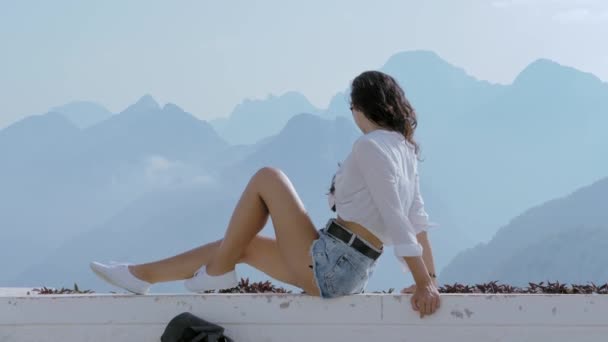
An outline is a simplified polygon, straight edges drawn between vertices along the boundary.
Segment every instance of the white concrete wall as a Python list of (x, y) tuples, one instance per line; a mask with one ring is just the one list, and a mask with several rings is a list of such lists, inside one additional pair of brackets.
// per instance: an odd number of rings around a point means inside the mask
[(114, 341), (160, 341), (160, 336), (169, 320), (181, 312), (188, 311), (200, 317), (225, 327), (227, 335), (238, 341), (371, 341), (375, 342), (396, 341), (505, 341), (563, 342), (608, 341), (608, 295), (482, 295), (442, 294), (442, 306), (436, 314), (420, 319), (418, 313), (412, 311), (408, 295), (364, 294), (328, 300), (304, 295), (274, 294), (147, 295), (143, 296), (129, 295), (98, 294), (94, 295), (76, 295), (0, 296), (0, 341)]

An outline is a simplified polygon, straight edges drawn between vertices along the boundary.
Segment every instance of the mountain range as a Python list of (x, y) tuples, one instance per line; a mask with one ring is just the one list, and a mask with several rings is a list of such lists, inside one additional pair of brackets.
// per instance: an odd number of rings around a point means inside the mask
[[(290, 177), (317, 226), (322, 226), (330, 215), (325, 196), (337, 164), (349, 153), (353, 141), (361, 134), (355, 126), (348, 110), (348, 91), (336, 93), (326, 110), (315, 109), (302, 95), (293, 92), (260, 100), (244, 100), (227, 118), (206, 123), (173, 104), (160, 105), (148, 94), (120, 113), (111, 114), (98, 105), (78, 103), (54, 108), (47, 114), (30, 116), (0, 131), (0, 161), (4, 171), (0, 181), (0, 224), (5, 245), (0, 256), (20, 261), (9, 265), (0, 277), (1, 284), (62, 286), (73, 281), (100, 288), (101, 284), (87, 271), (88, 260), (121, 259), (140, 261), (163, 257), (221, 236), (242, 189), (256, 168), (268, 165), (280, 167)], [(531, 64), (508, 86), (480, 81), (431, 52), (417, 51), (396, 54), (380, 69), (396, 77), (420, 116), (417, 137), (423, 148), (421, 168), (422, 192), (432, 220), (440, 224), (430, 233), (438, 271), (450, 264), (439, 280), (456, 279), (450, 269), (473, 262), (471, 258), (461, 263), (463, 251), (489, 239), (512, 218), (550, 199), (560, 197), (608, 175), (608, 160), (602, 157), (608, 145), (603, 129), (608, 126), (608, 85), (591, 75), (542, 59)], [(406, 282), (392, 257), (383, 257), (369, 288), (399, 287)], [(591, 236), (598, 236), (598, 226), (589, 226)], [(263, 277), (255, 272), (244, 268), (245, 274)], [(463, 281), (478, 279), (467, 273)], [(272, 235), (270, 224), (262, 233)], [(543, 244), (542, 239), (529, 242)]]

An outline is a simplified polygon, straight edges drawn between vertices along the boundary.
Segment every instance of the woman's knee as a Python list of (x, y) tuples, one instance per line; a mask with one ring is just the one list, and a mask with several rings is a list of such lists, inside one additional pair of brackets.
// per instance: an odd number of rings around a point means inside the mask
[(255, 173), (253, 177), (254, 179), (258, 179), (262, 181), (268, 181), (279, 180), (283, 178), (284, 177), (286, 177), (283, 171), (277, 168), (268, 166), (266, 166), (261, 168)]

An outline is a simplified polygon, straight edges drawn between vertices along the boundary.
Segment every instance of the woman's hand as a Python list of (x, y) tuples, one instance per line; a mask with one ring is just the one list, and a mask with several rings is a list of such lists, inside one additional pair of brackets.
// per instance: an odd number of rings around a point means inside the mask
[[(416, 289), (416, 284), (414, 284), (410, 286), (402, 289), (401, 292), (402, 293), (414, 293)], [(436, 279), (433, 279), (433, 283), (435, 286), (435, 287), (439, 288), (438, 284), (437, 283)]]
[(414, 311), (420, 311), (420, 318), (422, 318), (426, 315), (430, 315), (434, 313), (440, 306), (440, 296), (439, 292), (435, 283), (431, 283), (427, 285), (420, 287), (416, 287), (416, 285), (413, 285), (408, 288), (402, 290), (402, 293), (410, 293), (405, 291), (413, 288), (413, 294), (411, 298), (411, 303)]
[(406, 288), (403, 288), (401, 291), (401, 293), (405, 294), (406, 293), (414, 293), (416, 288), (416, 285), (414, 284)]

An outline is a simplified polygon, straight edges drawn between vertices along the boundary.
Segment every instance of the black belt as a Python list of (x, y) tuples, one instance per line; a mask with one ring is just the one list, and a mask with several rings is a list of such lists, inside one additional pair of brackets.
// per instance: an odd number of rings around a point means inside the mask
[[(330, 219), (325, 229), (325, 232), (340, 240), (344, 242), (348, 245), (352, 247), (364, 255), (374, 260), (376, 260), (382, 253), (375, 250), (369, 246), (360, 238), (355, 234), (347, 230), (338, 224), (336, 223), (334, 219)], [(353, 240), (352, 238), (353, 234), (355, 236)]]

